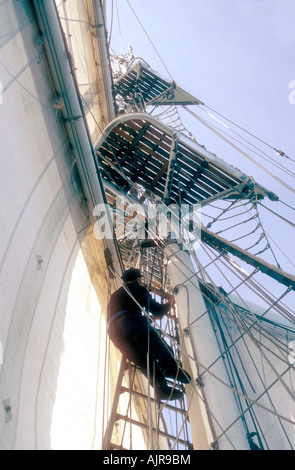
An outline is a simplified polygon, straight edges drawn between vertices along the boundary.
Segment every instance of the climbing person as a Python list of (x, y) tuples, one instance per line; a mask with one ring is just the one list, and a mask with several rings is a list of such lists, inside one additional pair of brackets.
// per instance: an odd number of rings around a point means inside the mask
[[(185, 384), (189, 383), (191, 379), (188, 373), (181, 368), (174, 357), (172, 348), (162, 339), (153, 327), (145, 314), (143, 314), (143, 310), (152, 315), (156, 318), (160, 318), (167, 314), (173, 304), (171, 299), (165, 304), (161, 304), (155, 301), (147, 289), (142, 283), (142, 276), (140, 270), (131, 268), (124, 272), (122, 278), (124, 285), (111, 295), (109, 306), (109, 334), (111, 339), (117, 348), (131, 361), (137, 365), (145, 376), (148, 377), (148, 363), (149, 365), (149, 371), (150, 381), (154, 388), (155, 392), (155, 397), (160, 400), (173, 400), (180, 399), (183, 395), (181, 391), (175, 388), (169, 387), (166, 379), (171, 378)], [(149, 355), (149, 362), (147, 359)]]

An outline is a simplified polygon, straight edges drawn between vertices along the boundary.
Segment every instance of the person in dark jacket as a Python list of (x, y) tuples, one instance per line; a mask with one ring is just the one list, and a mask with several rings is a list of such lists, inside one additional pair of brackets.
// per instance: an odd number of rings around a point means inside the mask
[(171, 301), (165, 304), (161, 304), (155, 301), (151, 296), (149, 292), (141, 283), (141, 274), (139, 270), (132, 268), (124, 272), (122, 278), (124, 285), (111, 295), (109, 309), (109, 334), (111, 339), (117, 348), (130, 360), (138, 366), (146, 377), (148, 376), (148, 363), (147, 359), (149, 351), (150, 380), (155, 390), (155, 395), (157, 399), (174, 400), (182, 397), (181, 391), (168, 386), (166, 378), (172, 378), (184, 383), (190, 383), (190, 376), (177, 363), (173, 354), (172, 348), (160, 337), (150, 323), (147, 317), (142, 313), (143, 309), (157, 318), (160, 318), (167, 314), (171, 307)]

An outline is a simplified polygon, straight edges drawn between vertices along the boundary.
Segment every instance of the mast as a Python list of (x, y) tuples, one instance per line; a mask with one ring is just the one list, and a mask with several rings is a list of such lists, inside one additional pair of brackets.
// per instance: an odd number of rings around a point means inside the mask
[[(286, 394), (286, 401), (294, 400), (291, 385), (285, 375), (290, 369), (283, 356), (271, 361), (267, 356), (257, 337), (256, 326), (249, 334), (239, 307), (232, 305), (226, 292), (214, 285), (207, 290), (206, 279), (211, 277), (198, 258), (207, 245), (214, 258), (207, 265), (215, 266), (214, 259), (229, 262), (243, 278), (241, 285), (245, 282), (252, 286), (253, 278), (257, 272), (264, 273), (287, 288), (281, 298), (294, 288), (294, 277), (244, 248), (223, 237), (201, 224), (199, 239), (193, 238), (202, 248), (200, 252), (189, 249), (193, 242), (189, 228), (187, 234), (191, 243), (187, 243), (183, 233), (175, 237), (173, 225), (183, 222), (179, 211), (182, 206), (198, 207), (204, 210), (220, 201), (228, 205), (224, 212), (239, 205), (251, 204), (254, 212), (259, 201), (266, 198), (272, 201), (279, 201), (275, 194), (211, 153), (192, 139), (150, 115), (147, 111), (150, 102), (157, 103), (159, 94), (163, 106), (177, 104), (177, 97), (172, 95), (173, 86), (151, 69), (141, 64), (133, 66), (115, 82), (115, 92), (123, 113), (107, 126), (103, 136), (96, 143), (97, 155), (108, 199), (113, 208), (116, 194), (120, 194), (129, 208), (129, 215), (141, 204), (148, 225), (151, 206), (171, 214), (171, 219), (167, 222), (171, 232), (170, 240), (162, 239), (155, 223), (151, 224), (152, 230), (147, 230), (149, 240), (137, 241), (138, 247), (124, 236), (119, 244), (128, 266), (140, 263), (151, 282), (154, 292), (160, 294), (163, 287), (163, 278), (160, 273), (165, 265), (170, 288), (175, 294), (181, 342), (182, 361), (189, 369), (194, 380), (186, 389), (194, 449), (243, 449), (262, 448), (279, 440), (287, 446), (291, 440), (282, 438), (279, 433), (272, 437), (267, 430), (268, 424), (277, 419), (285, 434), (291, 433), (286, 408), (281, 414), (274, 411), (278, 405), (278, 397), (272, 389), (277, 380)], [(274, 381), (269, 386), (271, 393), (263, 391), (261, 371), (253, 372), (257, 390), (261, 390), (261, 395), (252, 396), (245, 383), (252, 381), (246, 370), (261, 359), (265, 362)], [(154, 246), (154, 253), (163, 250), (163, 260), (154, 264), (153, 255), (143, 257), (143, 247)], [(229, 258), (229, 254), (253, 267), (254, 271), (248, 275), (235, 261)], [(181, 105), (198, 105), (198, 100), (193, 100), (190, 95), (183, 95)], [(286, 348), (286, 341), (279, 336), (275, 341), (276, 347)], [(265, 415), (257, 425), (257, 420), (260, 410), (267, 410)], [(262, 228), (259, 222), (256, 227), (250, 231), (250, 235)], [(235, 331), (236, 339), (230, 338), (229, 329)], [(254, 316), (253, 327), (257, 322), (254, 310), (248, 314)], [(266, 236), (262, 233), (255, 246)], [(277, 301), (272, 301), (272, 306), (276, 307)], [(288, 332), (293, 337), (292, 327)], [(142, 223), (137, 216), (138, 226)], [(274, 340), (265, 338), (265, 342)], [(186, 220), (185, 225), (191, 224)]]
[[(167, 269), (175, 297), (180, 327), (183, 333), (183, 346), (188, 356), (184, 359), (189, 363), (194, 379), (195, 384), (187, 386), (188, 393), (193, 394), (190, 418), (194, 440), (194, 448), (202, 450), (210, 449), (229, 450), (233, 447), (237, 450), (244, 450), (250, 448), (243, 428), (228, 380), (216, 338), (198, 280), (193, 276), (195, 271), (189, 253), (185, 251), (177, 243), (171, 243), (164, 250), (168, 263)], [(204, 427), (207, 442), (203, 443), (204, 438), (199, 431)], [(203, 425), (200, 425), (200, 416), (196, 416), (196, 410), (200, 409)]]

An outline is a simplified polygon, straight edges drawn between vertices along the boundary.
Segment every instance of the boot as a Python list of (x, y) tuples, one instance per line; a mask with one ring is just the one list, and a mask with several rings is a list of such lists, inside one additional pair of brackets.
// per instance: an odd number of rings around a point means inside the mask
[(159, 400), (163, 400), (167, 401), (167, 400), (171, 401), (180, 399), (183, 397), (183, 393), (180, 390), (172, 388), (167, 385), (165, 387), (161, 386), (156, 386), (155, 389), (155, 398)]
[[(152, 369), (152, 376), (155, 380), (155, 383), (152, 384), (154, 389), (155, 398), (159, 400), (163, 400), (167, 401), (180, 399), (183, 397), (183, 393), (179, 390), (168, 386), (167, 382), (164, 376), (161, 371), (157, 361), (153, 361), (151, 365)], [(143, 373), (146, 372), (143, 366)]]
[[(154, 389), (155, 398), (158, 400), (162, 400), (169, 401), (180, 399), (183, 397), (183, 393), (179, 390), (168, 386), (167, 382), (164, 376), (161, 372), (158, 365), (155, 365), (156, 369), (155, 380), (155, 384), (152, 384)], [(140, 368), (141, 371), (147, 379), (147, 374), (146, 365), (141, 365)]]
[(168, 368), (162, 371), (163, 374), (165, 378), (170, 378), (180, 382), (184, 384), (187, 384), (191, 382), (191, 376), (185, 371), (180, 367), (178, 369), (176, 368)]

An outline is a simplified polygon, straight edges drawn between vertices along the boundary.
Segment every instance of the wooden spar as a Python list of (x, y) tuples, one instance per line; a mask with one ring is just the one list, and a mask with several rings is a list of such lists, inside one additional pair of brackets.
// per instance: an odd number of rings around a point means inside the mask
[(201, 234), (201, 239), (204, 243), (220, 252), (228, 252), (236, 256), (247, 263), (258, 269), (265, 274), (266, 274), (282, 284), (295, 290), (295, 276), (289, 274), (273, 265), (254, 255), (234, 244), (210, 231), (206, 228), (202, 227)]

